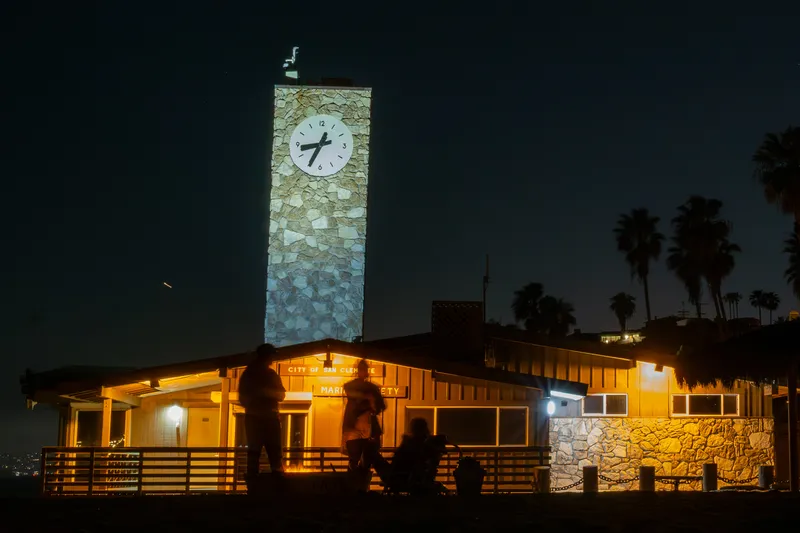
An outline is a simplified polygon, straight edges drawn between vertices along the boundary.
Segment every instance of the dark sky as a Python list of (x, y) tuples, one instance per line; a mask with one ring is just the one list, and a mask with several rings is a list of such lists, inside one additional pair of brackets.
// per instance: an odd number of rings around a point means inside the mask
[[(782, 16), (754, 17), (676, 5), (677, 16), (634, 15), (627, 4), (615, 11), (601, 2), (579, 2), (562, 14), (521, 7), (471, 16), (426, 12), (424, 19), (386, 11), (361, 18), (333, 3), (303, 3), (302, 12), (229, 3), (196, 1), (165, 9), (166, 3), (112, 2), (94, 11), (65, 4), (6, 4), (2, 16), (2, 204), (3, 230), (0, 411), (25, 430), (0, 434), (0, 450), (35, 449), (56, 439), (52, 414), (25, 413), (17, 379), (26, 367), (42, 370), (66, 364), (148, 365), (223, 354), (253, 348), (263, 336), (265, 226), (272, 86), (282, 82), (281, 64), (293, 45), (301, 46), (299, 64), (303, 77), (342, 76), (374, 88), (373, 127), (368, 238), (366, 336), (376, 338), (428, 331), (432, 299), (480, 299), (484, 254), (492, 256), (489, 316), (509, 321), (512, 291), (529, 281), (544, 282), (546, 291), (574, 303), (582, 330), (614, 329), (607, 299), (620, 290), (642, 296), (615, 247), (611, 231), (619, 213), (644, 205), (667, 221), (691, 193), (720, 198), (734, 226), (733, 239), (745, 250), (723, 290), (779, 292), (784, 316), (795, 303), (783, 279), (782, 241), (792, 222), (767, 204), (751, 177), (750, 158), (765, 132), (780, 130), (800, 119), (800, 9), (792, 1), (770, 9)], [(655, 267), (651, 284), (654, 315), (676, 313), (685, 297), (680, 284), (661, 266)]]

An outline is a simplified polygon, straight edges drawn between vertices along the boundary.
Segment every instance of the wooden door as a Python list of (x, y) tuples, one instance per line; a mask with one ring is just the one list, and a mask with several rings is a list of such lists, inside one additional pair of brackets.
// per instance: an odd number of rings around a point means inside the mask
[[(220, 416), (218, 408), (189, 408), (187, 422), (187, 447), (205, 448), (218, 446), (219, 436), (219, 424)], [(192, 452), (192, 474), (190, 478), (193, 490), (202, 489), (217, 488), (217, 478), (218, 454), (209, 452)]]

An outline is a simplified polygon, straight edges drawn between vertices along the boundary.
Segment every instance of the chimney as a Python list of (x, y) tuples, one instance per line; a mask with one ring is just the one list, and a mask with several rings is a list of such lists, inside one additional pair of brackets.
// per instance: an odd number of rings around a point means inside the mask
[(484, 364), (484, 340), (483, 307), (482, 302), (466, 301), (432, 301), (431, 330), (434, 342), (437, 346), (437, 354), (446, 359)]

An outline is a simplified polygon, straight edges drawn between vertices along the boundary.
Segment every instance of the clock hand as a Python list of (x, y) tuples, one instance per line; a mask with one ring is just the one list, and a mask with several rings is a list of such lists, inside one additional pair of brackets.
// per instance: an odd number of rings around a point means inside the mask
[[(303, 151), (316, 148), (320, 143), (309, 143), (311, 144), (306, 144), (300, 145), (300, 149)], [(327, 142), (322, 143), (323, 146), (331, 144), (333, 142), (330, 140), (325, 141)]]
[(327, 136), (327, 132), (325, 132), (319, 142), (316, 148), (313, 153), (308, 165), (310, 168), (314, 162), (322, 147), (326, 144)]

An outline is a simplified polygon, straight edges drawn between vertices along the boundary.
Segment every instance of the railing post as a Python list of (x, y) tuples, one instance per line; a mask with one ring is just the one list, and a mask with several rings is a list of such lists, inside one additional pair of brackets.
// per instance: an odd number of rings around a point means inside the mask
[(499, 463), (500, 459), (499, 450), (495, 449), (494, 452), (494, 495), (498, 494), (499, 490), (499, 473), (500, 465)]
[(46, 490), (46, 449), (43, 448), (40, 455), (40, 494), (45, 496)]
[(186, 455), (185, 481), (186, 482), (185, 493), (190, 494), (191, 483), (190, 479), (191, 467), (191, 452), (187, 448)]
[(239, 454), (238, 449), (233, 452), (233, 469), (232, 488), (232, 492), (236, 493), (238, 489), (239, 462)]
[(93, 492), (94, 475), (95, 463), (95, 448), (91, 448), (89, 454), (89, 464), (88, 481), (87, 492), (90, 497)]
[(772, 466), (759, 466), (758, 479), (758, 484), (759, 488), (764, 489), (770, 489), (770, 488), (774, 481), (774, 471)]
[(591, 465), (593, 466), (583, 466), (583, 493), (598, 493), (598, 466)]
[(640, 492), (655, 492), (655, 466), (646, 466), (642, 465), (639, 469), (639, 488)]
[(137, 477), (137, 494), (142, 496), (143, 492), (143, 479), (144, 473), (143, 475), (144, 465), (144, 452), (140, 450), (138, 455), (137, 468), (138, 472)]
[(324, 472), (325, 470), (325, 463), (324, 461), (325, 457), (325, 453), (324, 449), (320, 450), (319, 454), (320, 466), (320, 472)]
[(534, 492), (539, 493), (550, 493), (550, 466), (536, 466), (534, 469), (534, 480), (533, 484)]
[(707, 463), (702, 465), (702, 488), (703, 492), (716, 491), (718, 487), (717, 476), (717, 465), (714, 463)]

